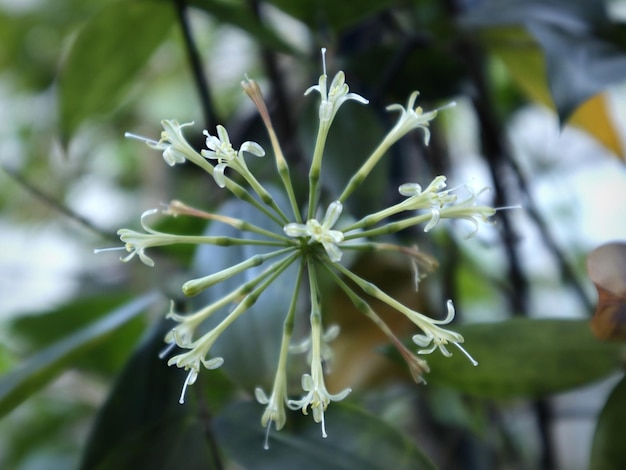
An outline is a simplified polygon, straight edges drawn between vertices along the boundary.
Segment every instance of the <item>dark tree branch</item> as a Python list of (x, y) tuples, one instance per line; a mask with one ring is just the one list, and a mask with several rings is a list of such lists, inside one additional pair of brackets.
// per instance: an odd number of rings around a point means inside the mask
[(90, 221), (72, 210), (65, 205), (58, 201), (53, 197), (31, 183), (28, 180), (18, 173), (5, 167), (4, 165), (0, 165), (0, 168), (11, 178), (23, 188), (29, 192), (38, 199), (42, 201), (56, 211), (77, 222), (91, 231), (103, 238), (109, 240), (119, 243), (119, 239), (116, 234), (105, 230), (96, 226)]
[(191, 28), (187, 16), (187, 6), (185, 0), (174, 0), (176, 12), (181, 28), (188, 57), (195, 83), (200, 99), (201, 106), (206, 128), (213, 133), (219, 121), (216, 114), (210, 94), (210, 90), (208, 80), (204, 71), (200, 56), (191, 32)]
[[(296, 165), (305, 160), (297, 140), (297, 134), (296, 121), (293, 117), (293, 110), (288, 96), (286, 92), (287, 88), (282, 74), (278, 65), (276, 53), (265, 46), (260, 45), (262, 61), (269, 80), (271, 84), (272, 114), (272, 119), (276, 133), (280, 142), (284, 145), (283, 151), (287, 160), (291, 163)], [(260, 9), (260, 2), (257, 0), (250, 0), (249, 5), (260, 25), (263, 22)]]
[[(482, 51), (469, 37), (462, 37), (459, 43), (459, 54), (465, 61), (469, 77), (475, 89), (472, 100), (479, 121), (482, 151), (489, 167), (495, 190), (495, 206), (505, 206), (510, 205), (503, 182), (509, 174), (512, 159), (502, 136), (504, 135), (493, 106), (487, 78), (484, 71), (484, 63)], [(509, 278), (512, 286), (509, 292), (509, 300), (513, 315), (527, 315), (528, 282), (522, 268), (515, 244), (516, 238), (512, 225), (509, 212), (502, 210), (500, 219), (502, 223), (502, 237), (509, 264)], [(542, 447), (541, 463), (544, 470), (556, 468), (555, 446), (550, 431), (552, 415), (548, 401), (536, 400), (533, 404), (537, 418)]]

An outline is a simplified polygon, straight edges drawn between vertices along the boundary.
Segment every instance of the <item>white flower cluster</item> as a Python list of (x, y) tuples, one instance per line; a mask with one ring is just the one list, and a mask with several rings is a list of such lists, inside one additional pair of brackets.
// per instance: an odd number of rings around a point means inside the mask
[[(303, 217), (293, 189), (288, 169), (259, 88), (252, 79), (242, 83), (244, 90), (255, 103), (267, 128), (278, 173), (293, 213), (287, 216), (248, 168), (244, 159), (245, 152), (262, 158), (266, 152), (258, 143), (249, 141), (234, 149), (225, 128), (219, 125), (215, 136), (204, 130), (207, 148), (199, 153), (188, 144), (182, 133), (182, 128), (191, 124), (163, 121), (163, 131), (158, 141), (127, 134), (162, 152), (167, 165), (174, 165), (188, 161), (206, 170), (220, 188), (226, 188), (236, 197), (252, 205), (267, 217), (276, 230), (268, 230), (245, 221), (195, 209), (178, 202), (172, 202), (164, 213), (172, 215), (184, 214), (208, 219), (262, 236), (254, 238), (191, 236), (174, 235), (158, 232), (148, 227), (144, 219), (156, 211), (147, 211), (142, 217), (143, 233), (123, 229), (118, 232), (129, 254), (122, 261), (127, 261), (137, 255), (147, 266), (154, 266), (153, 260), (145, 254), (148, 248), (181, 243), (227, 245), (255, 245), (272, 247), (273, 251), (254, 256), (215, 274), (187, 282), (183, 287), (185, 294), (192, 295), (256, 266), (266, 264), (268, 268), (218, 300), (189, 315), (181, 315), (171, 310), (167, 317), (179, 322), (164, 338), (170, 346), (166, 354), (175, 349), (181, 350), (167, 362), (188, 371), (180, 399), (183, 403), (187, 387), (195, 382), (201, 368), (216, 369), (225, 359), (210, 356), (211, 347), (234, 321), (245, 313), (262, 293), (293, 263), (299, 266), (292, 302), (285, 314), (285, 324), (273, 387), (269, 396), (258, 387), (255, 393), (257, 400), (266, 407), (260, 422), (269, 429), (272, 421), (279, 430), (286, 422), (286, 409), (301, 409), (306, 415), (310, 409), (314, 420), (322, 425), (322, 435), (326, 437), (324, 413), (331, 401), (343, 400), (350, 392), (349, 388), (334, 394), (326, 389), (324, 365), (332, 355), (329, 343), (339, 331), (332, 327), (328, 334), (323, 334), (320, 282), (322, 271), (330, 276), (361, 312), (378, 325), (406, 360), (415, 379), (420, 382), (429, 365), (407, 348), (390, 330), (365, 298), (372, 297), (388, 305), (411, 320), (421, 332), (412, 337), (419, 354), (430, 354), (437, 348), (446, 356), (450, 355), (447, 345), (455, 345), (475, 363), (461, 345), (464, 340), (461, 335), (445, 328), (454, 318), (455, 311), (452, 302), (448, 301), (446, 319), (435, 320), (409, 308), (341, 264), (343, 251), (383, 250), (408, 254), (417, 264), (421, 256), (415, 249), (374, 241), (377, 236), (391, 234), (422, 223), (427, 233), (444, 218), (459, 218), (471, 221), (476, 227), (494, 214), (496, 209), (476, 204), (479, 193), (471, 192), (469, 198), (459, 201), (453, 190), (446, 190), (446, 177), (438, 176), (424, 190), (417, 182), (400, 185), (398, 192), (407, 199), (354, 221), (342, 224), (341, 215), (346, 199), (361, 184), (396, 141), (414, 129), (422, 129), (426, 145), (430, 136), (429, 125), (439, 111), (425, 112), (414, 104), (419, 93), (412, 93), (405, 108), (397, 103), (387, 109), (401, 112), (398, 122), (346, 183), (344, 190), (329, 204), (321, 221), (315, 218), (320, 209), (320, 170), (328, 130), (341, 105), (351, 100), (366, 105), (367, 99), (349, 91), (343, 72), (337, 73), (328, 90), (325, 70), (318, 83), (305, 93), (318, 92), (321, 97), (319, 112), (320, 123), (309, 175), (307, 215)], [(310, 370), (302, 375), (303, 394), (298, 400), (287, 397), (287, 360), (293, 349), (308, 349)], [(297, 300), (303, 282), (308, 282), (310, 295), (310, 336), (303, 346), (298, 347), (291, 344)], [(209, 316), (234, 304), (236, 305), (218, 325), (202, 335), (198, 334), (199, 327)], [(235, 174), (240, 178), (231, 179), (228, 172)]]

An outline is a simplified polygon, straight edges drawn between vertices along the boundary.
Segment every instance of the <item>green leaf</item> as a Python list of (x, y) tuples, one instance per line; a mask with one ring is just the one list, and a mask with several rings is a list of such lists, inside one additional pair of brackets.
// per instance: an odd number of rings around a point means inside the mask
[[(36, 351), (49, 346), (55, 342), (60, 341), (104, 316), (117, 307), (131, 299), (127, 293), (118, 293), (113, 295), (109, 294), (74, 299), (70, 302), (47, 312), (18, 317), (10, 325), (12, 332), (28, 342), (29, 351)], [(145, 326), (144, 318), (137, 317), (127, 323), (116, 332), (115, 341), (108, 341), (92, 349), (89, 355), (80, 356), (72, 366), (110, 374), (116, 372), (123, 364), (134, 347)]]
[(66, 143), (78, 127), (86, 118), (109, 113), (119, 105), (131, 84), (155, 50), (167, 37), (174, 20), (173, 10), (170, 4), (149, 1), (121, 1), (107, 4), (100, 12), (91, 19), (79, 33), (60, 72), (59, 81), (60, 119), (62, 138)]
[[(80, 468), (86, 470), (97, 470), (137, 468), (163, 468), (208, 469), (216, 468), (205, 424), (193, 398), (202, 390), (202, 383), (197, 383), (194, 387), (195, 393), (188, 393), (186, 402), (182, 406), (178, 401), (187, 372), (167, 365), (167, 360), (159, 359), (159, 353), (164, 347), (163, 337), (172, 326), (171, 322), (161, 321), (150, 331), (119, 377), (107, 401), (100, 410), (83, 456)], [(217, 377), (219, 372), (211, 371)]]
[(260, 416), (264, 407), (256, 403), (240, 402), (226, 409), (215, 418), (213, 425), (218, 443), (230, 458), (243, 467), (257, 470), (291, 468), (302, 470), (316, 469), (337, 470), (413, 469), (418, 470), (435, 468), (428, 458), (416, 447), (414, 443), (396, 429), (375, 416), (343, 403), (334, 403), (325, 411), (325, 422), (328, 434), (328, 439), (322, 438), (320, 424), (314, 422), (311, 415), (304, 416), (298, 412), (289, 417), (287, 427), (279, 431), (271, 431), (269, 451), (263, 448), (266, 430), (260, 425)]
[(460, 351), (455, 351), (452, 357), (444, 357), (438, 350), (427, 356), (431, 371), (426, 377), (429, 383), (445, 385), (476, 396), (498, 398), (521, 397), (539, 397), (566, 390), (598, 380), (616, 370), (620, 364), (621, 345), (598, 341), (592, 334), (587, 320), (545, 320), (515, 319), (502, 322), (464, 325), (452, 328), (465, 336), (463, 345), (479, 363), (475, 368)]
[[(255, 304), (223, 332), (210, 351), (211, 356), (222, 356), (225, 361), (221, 369), (237, 384), (249, 390), (259, 386), (270, 389), (273, 382), (282, 336), (283, 321), (287, 313), (293, 292), (298, 267), (294, 263), (264, 291)], [(199, 277), (214, 273), (247, 259), (254, 255), (274, 251), (276, 247), (242, 246), (221, 247), (212, 245), (203, 245), (197, 249), (193, 272)], [(276, 260), (272, 259), (257, 267), (249, 269), (202, 292), (192, 300), (194, 307), (199, 308), (213, 302), (226, 295), (262, 272)], [(239, 200), (230, 200), (220, 209), (219, 213), (249, 222), (259, 227), (275, 231), (278, 225), (252, 206)], [(220, 222), (209, 225), (206, 235), (253, 239), (263, 238), (256, 234), (244, 233)], [(210, 316), (203, 326), (207, 331), (226, 317), (230, 310), (226, 308)], [(290, 210), (285, 196), (277, 191), (271, 191), (278, 204), (287, 214)]]
[(626, 432), (626, 378), (622, 378), (610, 394), (599, 417), (593, 441), (590, 466), (590, 470), (620, 470), (626, 468), (626, 452), (624, 452), (624, 436)]
[(0, 418), (6, 414), (52, 380), (67, 367), (115, 334), (124, 325), (140, 314), (160, 297), (155, 293), (149, 293), (115, 310), (97, 322), (92, 324), (40, 351), (20, 366), (4, 376), (0, 380)]

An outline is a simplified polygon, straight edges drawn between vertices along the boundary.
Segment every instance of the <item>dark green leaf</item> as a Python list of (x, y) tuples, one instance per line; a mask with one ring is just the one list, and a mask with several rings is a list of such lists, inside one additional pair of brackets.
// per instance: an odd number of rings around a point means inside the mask
[(63, 140), (67, 141), (83, 120), (89, 117), (109, 113), (119, 105), (129, 87), (156, 48), (166, 39), (174, 19), (172, 6), (168, 4), (148, 1), (122, 1), (108, 4), (86, 24), (76, 37), (59, 77), (60, 120)]
[(18, 368), (3, 376), (0, 380), (0, 418), (6, 414), (52, 380), (63, 370), (75, 361), (112, 336), (124, 325), (140, 314), (160, 297), (156, 294), (151, 292), (115, 310), (100, 320), (61, 340), (36, 354)]
[(593, 441), (590, 468), (592, 470), (620, 470), (626, 468), (626, 453), (624, 450), (624, 436), (626, 432), (626, 378), (622, 378), (612, 391), (599, 417)]
[(547, 394), (566, 390), (595, 381), (611, 373), (619, 367), (621, 346), (599, 341), (592, 334), (587, 320), (543, 320), (516, 319), (497, 323), (471, 324), (452, 328), (465, 336), (465, 341), (463, 345), (478, 362), (475, 368), (460, 351), (455, 351), (452, 357), (446, 358), (437, 350), (427, 357), (432, 372), (425, 377), (430, 382), (445, 385), (476, 396), (501, 398), (512, 397), (541, 397)]
[(339, 2), (332, 0), (301, 0), (297, 1), (287, 0), (271, 0), (271, 3), (288, 14), (298, 19), (313, 28), (319, 28), (320, 25), (327, 25), (336, 30), (353, 25), (378, 12), (398, 4), (399, 2), (392, 0), (362, 0), (358, 2)]
[[(223, 357), (225, 361), (222, 368), (227, 375), (239, 385), (251, 390), (258, 385), (269, 389), (273, 381), (282, 334), (283, 321), (287, 313), (293, 292), (297, 268), (294, 264), (271, 284), (252, 307), (232, 324), (220, 337), (211, 349), (210, 355)], [(276, 247), (240, 246), (222, 247), (204, 244), (197, 249), (193, 272), (199, 277), (214, 273), (240, 262), (256, 254), (274, 251)], [(274, 259), (209, 288), (194, 298), (194, 306), (200, 308), (226, 295), (262, 272), (275, 261)], [(224, 215), (244, 220), (263, 228), (275, 231), (278, 226), (252, 206), (239, 200), (233, 200), (226, 203), (219, 212)], [(207, 236), (226, 236), (251, 239), (264, 238), (250, 233), (243, 233), (227, 225), (217, 222), (208, 227)], [(228, 314), (231, 309), (227, 308), (212, 315), (206, 322), (206, 328), (212, 328)], [(278, 196), (278, 191), (274, 191), (274, 198), (287, 214), (289, 209), (284, 196)]]
[(249, 2), (234, 1), (226, 2), (222, 0), (189, 0), (187, 3), (205, 11), (223, 23), (229, 23), (240, 28), (248, 34), (252, 36), (257, 40), (259, 44), (277, 52), (289, 54), (297, 54), (296, 50), (272, 30), (262, 24), (260, 20), (256, 17), (251, 8)]
[(327, 439), (322, 438), (320, 424), (314, 422), (311, 415), (305, 416), (299, 413), (292, 413), (288, 420), (288, 428), (272, 432), (270, 439), (270, 450), (264, 450), (265, 429), (260, 425), (260, 416), (264, 407), (255, 403), (238, 403), (228, 408), (214, 419), (214, 428), (218, 443), (230, 458), (245, 468), (260, 470), (295, 468), (302, 470), (316, 469), (339, 470), (411, 469), (416, 470), (435, 468), (428, 458), (404, 435), (377, 417), (345, 404), (332, 403), (324, 414), (328, 435)]
[[(178, 401), (187, 372), (174, 367), (167, 367), (167, 361), (159, 358), (159, 353), (164, 347), (163, 337), (168, 329), (172, 327), (171, 322), (160, 322), (148, 335), (119, 377), (107, 401), (100, 411), (87, 445), (80, 468), (87, 470), (125, 469), (136, 468), (165, 469), (181, 468), (198, 470), (216, 468), (205, 425), (201, 420), (202, 415), (197, 408), (194, 398), (199, 392), (202, 383), (195, 384), (196, 393), (188, 393), (186, 402), (182, 406)], [(213, 372), (214, 377), (220, 373)]]

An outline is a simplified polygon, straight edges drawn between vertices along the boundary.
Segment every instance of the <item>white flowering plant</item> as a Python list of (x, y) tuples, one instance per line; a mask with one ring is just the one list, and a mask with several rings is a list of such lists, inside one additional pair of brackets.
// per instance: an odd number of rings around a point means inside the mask
[[(448, 328), (456, 315), (452, 300), (447, 301), (447, 316), (442, 320), (436, 320), (405, 305), (352, 270), (343, 255), (377, 252), (401, 253), (409, 259), (418, 280), (424, 257), (417, 249), (380, 240), (384, 236), (421, 225), (427, 233), (445, 219), (455, 218), (471, 221), (477, 231), (481, 223), (488, 222), (497, 210), (477, 201), (482, 191), (471, 192), (468, 198), (458, 198), (458, 188), (448, 189), (445, 176), (438, 176), (425, 188), (414, 182), (406, 182), (397, 189), (404, 200), (370, 213), (357, 220), (344, 214), (344, 207), (350, 196), (368, 177), (393, 144), (410, 132), (422, 132), (425, 146), (430, 140), (430, 124), (441, 109), (425, 112), (416, 103), (418, 92), (412, 93), (406, 105), (394, 104), (386, 109), (399, 112), (397, 122), (345, 183), (343, 190), (326, 201), (321, 197), (323, 183), (320, 177), (328, 134), (341, 106), (351, 101), (356, 105), (368, 105), (368, 99), (350, 91), (343, 72), (339, 71), (329, 83), (324, 59), (324, 70), (317, 85), (310, 87), (304, 94), (319, 93), (319, 130), (309, 167), (307, 199), (304, 205), (297, 199), (288, 163), (284, 156), (259, 86), (250, 78), (242, 82), (243, 91), (253, 100), (267, 131), (270, 143), (269, 152), (256, 142), (247, 141), (235, 149), (226, 129), (219, 124), (215, 135), (205, 130), (206, 148), (198, 152), (185, 139), (182, 129), (193, 124), (164, 120), (160, 140), (126, 134), (161, 152), (169, 166), (189, 162), (206, 171), (213, 179), (216, 186), (249, 205), (266, 221), (261, 224), (192, 207), (175, 200), (159, 212), (171, 216), (189, 216), (203, 218), (234, 229), (235, 236), (187, 236), (158, 232), (150, 227), (145, 219), (159, 211), (153, 209), (145, 212), (140, 220), (144, 233), (122, 228), (118, 233), (128, 253), (123, 262), (136, 257), (152, 268), (155, 264), (146, 251), (156, 247), (178, 244), (251, 247), (254, 254), (219, 271), (184, 283), (181, 289), (186, 296), (196, 295), (247, 272), (246, 281), (189, 314), (178, 313), (173, 305), (166, 317), (177, 323), (165, 337), (167, 345), (162, 354), (168, 365), (186, 370), (187, 376), (181, 385), (180, 404), (184, 403), (188, 388), (195, 383), (202, 369), (216, 369), (229, 359), (214, 353), (214, 345), (235, 321), (243, 321), (255, 302), (285, 275), (293, 279), (291, 299), (283, 313), (284, 320), (272, 387), (268, 392), (257, 386), (255, 393), (258, 402), (265, 406), (260, 422), (267, 430), (265, 445), (267, 449), (270, 426), (282, 429), (287, 421), (287, 410), (300, 410), (320, 424), (323, 437), (327, 436), (324, 414), (330, 404), (345, 399), (351, 392), (350, 387), (332, 393), (327, 389), (325, 377), (332, 351), (331, 341), (340, 333), (323, 307), (322, 277), (331, 279), (361, 313), (381, 329), (406, 362), (415, 381), (422, 383), (429, 368), (424, 356), (437, 351), (445, 356), (451, 356), (450, 346), (456, 347), (474, 365), (478, 364), (463, 347), (464, 337)], [(288, 393), (288, 363), (294, 350), (294, 324), (301, 319), (297, 314), (302, 302), (304, 296), (309, 312), (307, 348), (309, 368), (301, 373), (302, 396), (291, 397)], [(413, 342), (417, 349), (408, 348), (384, 321), (372, 305), (372, 298), (406, 317), (415, 327)], [(246, 163), (247, 154), (265, 158), (266, 164), (274, 165), (282, 186), (277, 197), (257, 179)], [(221, 319), (208, 328), (202, 326), (222, 311)]]

